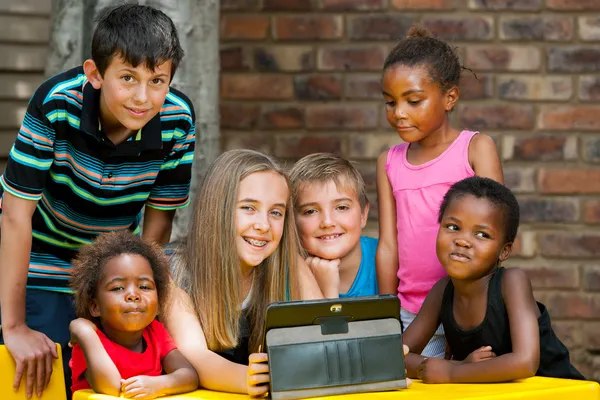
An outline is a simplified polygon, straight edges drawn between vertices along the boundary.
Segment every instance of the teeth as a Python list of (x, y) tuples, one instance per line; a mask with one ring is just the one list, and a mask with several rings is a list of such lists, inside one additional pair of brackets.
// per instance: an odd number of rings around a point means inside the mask
[(338, 235), (331, 235), (327, 236), (322, 236), (321, 238), (325, 240), (335, 239), (336, 238), (340, 236)]
[(245, 238), (243, 239), (254, 246), (261, 247), (265, 246), (267, 242), (266, 241), (262, 241), (249, 238)]

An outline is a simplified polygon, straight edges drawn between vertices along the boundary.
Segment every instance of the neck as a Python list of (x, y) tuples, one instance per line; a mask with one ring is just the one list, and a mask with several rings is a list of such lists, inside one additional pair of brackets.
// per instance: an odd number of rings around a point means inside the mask
[(139, 353), (143, 352), (143, 330), (131, 332), (115, 330), (107, 326), (102, 321), (102, 330), (105, 335), (112, 341), (128, 349)]
[(359, 269), (362, 256), (362, 252), (361, 245), (359, 240), (354, 247), (345, 256), (341, 258), (339, 268), (340, 273), (342, 273), (351, 270), (357, 270)]
[(451, 127), (447, 117), (442, 124), (437, 129), (421, 140), (417, 142), (420, 147), (428, 148), (432, 148), (442, 144), (447, 143), (452, 141), (458, 136), (459, 132), (455, 129)]
[(452, 282), (454, 286), (455, 294), (461, 298), (470, 299), (480, 296), (481, 294), (488, 285), (496, 269), (497, 268), (493, 268), (488, 274), (480, 278), (472, 280), (460, 279), (455, 279), (451, 278)]

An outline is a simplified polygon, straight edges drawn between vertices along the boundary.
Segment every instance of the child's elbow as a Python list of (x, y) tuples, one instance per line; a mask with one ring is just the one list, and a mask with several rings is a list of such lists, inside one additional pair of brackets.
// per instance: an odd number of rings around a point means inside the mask
[(523, 379), (535, 376), (539, 367), (539, 357), (533, 356), (529, 356), (524, 358), (519, 362), (519, 366), (518, 370), (521, 372), (518, 379)]

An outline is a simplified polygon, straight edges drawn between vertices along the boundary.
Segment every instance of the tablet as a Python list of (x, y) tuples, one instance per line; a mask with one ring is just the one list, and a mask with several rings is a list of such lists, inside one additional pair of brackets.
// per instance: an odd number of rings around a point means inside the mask
[(400, 316), (400, 303), (398, 297), (394, 295), (381, 295), (361, 297), (281, 302), (272, 303), (267, 307), (266, 314), (265, 333), (274, 328), (296, 327), (310, 325), (322, 325), (324, 321), (341, 321), (351, 322), (369, 320), (393, 318), (399, 320)]

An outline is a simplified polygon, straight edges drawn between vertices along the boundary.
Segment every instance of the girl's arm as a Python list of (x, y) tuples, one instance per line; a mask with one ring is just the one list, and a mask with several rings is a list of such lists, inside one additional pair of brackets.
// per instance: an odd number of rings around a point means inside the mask
[(229, 361), (208, 349), (201, 325), (195, 313), (189, 296), (180, 288), (174, 288), (168, 309), (162, 316), (162, 320), (181, 353), (191, 364), (197, 372), (200, 386), (210, 390), (238, 393), (248, 393), (248, 387), (246, 382), (247, 374), (247, 366), (234, 363)]
[(492, 138), (486, 135), (480, 133), (475, 135), (474, 135), (469, 146), (469, 161), (474, 171), (476, 176), (485, 177), (492, 179), (500, 183), (504, 183), (502, 167), (495, 144)]
[[(422, 372), (423, 380), (431, 382), (483, 383), (502, 382), (531, 377), (535, 375), (539, 366), (540, 350), (538, 317), (539, 311), (533, 295), (531, 284), (523, 270), (512, 268), (506, 270), (502, 278), (502, 293), (508, 315), (513, 352), (475, 363), (453, 364), (449, 367), (433, 359), (426, 360), (425, 364), (429, 364), (434, 361), (433, 366), (425, 366)], [(447, 368), (447, 379), (438, 379)]]
[(398, 253), (396, 219), (396, 207), (392, 189), (386, 173), (387, 151), (385, 151), (378, 157), (377, 170), (377, 184), (379, 219), (379, 240), (376, 255), (376, 265), (378, 288), (380, 294), (398, 294)]
[(85, 377), (92, 388), (95, 392), (119, 397), (121, 388), (121, 378), (120, 373), (101, 342), (96, 331), (96, 326), (90, 321), (83, 318), (77, 318), (70, 323), (69, 327), (71, 334), (71, 338), (70, 345), (79, 344), (84, 355), (87, 368), (85, 372)]
[(403, 344), (409, 347), (410, 351), (405, 357), (405, 363), (407, 371), (407, 376), (411, 378), (417, 378), (417, 368), (425, 358), (420, 354), (434, 334), (440, 323), (440, 316), (443, 294), (449, 280), (449, 278), (445, 277), (438, 281), (433, 287), (427, 296), (419, 312), (412, 323), (408, 326), (403, 334)]

